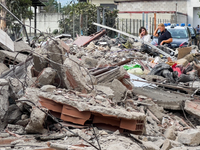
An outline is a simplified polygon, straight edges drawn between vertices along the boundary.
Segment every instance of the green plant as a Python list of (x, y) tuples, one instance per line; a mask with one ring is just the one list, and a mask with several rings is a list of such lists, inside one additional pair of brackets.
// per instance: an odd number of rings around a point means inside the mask
[[(62, 8), (63, 14), (63, 19), (59, 20), (59, 26), (61, 30), (72, 35), (73, 35), (73, 15), (74, 13), (74, 18), (75, 32), (79, 34), (81, 29), (84, 34), (85, 35), (89, 35), (94, 33), (97, 31), (97, 27), (91, 23), (96, 22), (97, 22), (97, 9), (98, 7), (96, 5), (85, 2), (80, 2), (75, 4), (70, 4)], [(117, 16), (118, 12), (118, 10), (111, 11), (107, 10), (106, 9), (105, 15), (106, 21), (106, 25), (111, 27), (115, 27), (115, 20)], [(103, 9), (101, 6), (100, 9)]]

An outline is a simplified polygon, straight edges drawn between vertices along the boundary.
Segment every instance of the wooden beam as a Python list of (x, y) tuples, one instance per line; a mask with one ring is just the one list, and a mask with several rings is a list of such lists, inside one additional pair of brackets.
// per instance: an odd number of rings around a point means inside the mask
[(156, 30), (156, 13), (154, 13), (154, 30)]

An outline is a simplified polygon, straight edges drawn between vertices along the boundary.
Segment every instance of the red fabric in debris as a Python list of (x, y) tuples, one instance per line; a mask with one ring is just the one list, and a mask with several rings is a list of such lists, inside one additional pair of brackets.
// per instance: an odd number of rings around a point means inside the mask
[(175, 63), (172, 67), (173, 71), (177, 71), (178, 72), (178, 76), (179, 78), (182, 73), (181, 69), (182, 70), (180, 67), (177, 67), (177, 63)]

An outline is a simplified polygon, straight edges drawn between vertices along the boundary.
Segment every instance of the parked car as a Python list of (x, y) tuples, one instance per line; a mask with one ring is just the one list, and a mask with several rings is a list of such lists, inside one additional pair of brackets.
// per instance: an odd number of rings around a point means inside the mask
[[(189, 45), (191, 45), (191, 39), (192, 39), (190, 31), (188, 27), (186, 26), (184, 25), (186, 24), (181, 24), (181, 26), (178, 26), (174, 24), (171, 25), (166, 27), (167, 30), (171, 33), (173, 40), (172, 44), (171, 42), (170, 45), (171, 43), (171, 48), (175, 49), (179, 47), (185, 47)], [(158, 41), (158, 38), (156, 37), (154, 37), (152, 43), (153, 45), (157, 45)]]
[(199, 49), (200, 47), (200, 38), (199, 33), (198, 35), (194, 27), (193, 26), (192, 28), (190, 24), (188, 24), (188, 28), (189, 28), (191, 34), (192, 42), (193, 45), (197, 45), (198, 47)]

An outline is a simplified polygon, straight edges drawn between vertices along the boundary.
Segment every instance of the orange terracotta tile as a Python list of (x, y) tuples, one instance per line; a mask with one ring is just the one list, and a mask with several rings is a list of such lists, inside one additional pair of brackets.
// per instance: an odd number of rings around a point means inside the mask
[(111, 117), (98, 116), (94, 116), (93, 121), (93, 123), (100, 123), (109, 124), (110, 125), (119, 127), (120, 123), (120, 119), (115, 118)]
[(61, 113), (61, 118), (59, 118), (65, 121), (74, 123), (82, 125), (84, 125), (87, 120), (85, 119), (77, 118), (70, 116), (62, 114)]
[(120, 126), (120, 128), (127, 129), (128, 130), (135, 131), (136, 129), (137, 120), (133, 120), (121, 119)]
[(40, 100), (41, 101), (39, 101), (43, 107), (44, 107), (55, 112), (61, 113), (62, 111), (63, 105), (52, 100), (46, 98), (40, 97), (39, 96)]
[(67, 105), (63, 105), (62, 114), (77, 118), (82, 118), (80, 119), (88, 120), (90, 118), (91, 114), (91, 112), (87, 111), (80, 111), (77, 109), (71, 106)]

